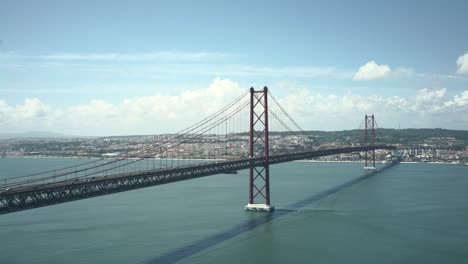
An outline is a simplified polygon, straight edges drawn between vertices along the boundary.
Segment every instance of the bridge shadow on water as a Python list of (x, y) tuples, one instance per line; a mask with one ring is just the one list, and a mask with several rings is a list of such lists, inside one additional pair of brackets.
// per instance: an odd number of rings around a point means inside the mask
[[(242, 234), (252, 230), (262, 225), (289, 214), (295, 212), (304, 207), (318, 201), (343, 189), (374, 176), (392, 167), (399, 163), (389, 163), (389, 164), (381, 168), (365, 174), (364, 175), (314, 195), (286, 206), (286, 209), (278, 209), (273, 212), (251, 219), (245, 221), (231, 228), (197, 241), (191, 243), (176, 249), (165, 254), (143, 262), (144, 263), (152, 264), (167, 263), (175, 263), (181, 260), (194, 255), (204, 250)], [(321, 212), (325, 210), (317, 210)]]

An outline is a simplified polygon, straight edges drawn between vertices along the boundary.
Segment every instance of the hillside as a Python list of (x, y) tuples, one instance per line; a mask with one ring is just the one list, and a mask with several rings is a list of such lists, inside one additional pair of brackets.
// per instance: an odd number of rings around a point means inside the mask
[[(407, 146), (412, 145), (422, 145), (424, 144), (438, 146), (444, 146), (451, 147), (455, 149), (464, 149), (468, 144), (468, 131), (464, 130), (452, 130), (436, 128), (435, 129), (427, 128), (423, 128), (421, 129), (379, 129), (375, 131), (376, 135), (376, 143), (387, 144), (399, 144)], [(323, 144), (335, 142), (350, 143), (362, 142), (364, 138), (364, 130), (355, 130), (333, 131), (305, 131), (305, 134), (312, 137), (317, 144)], [(293, 133), (285, 132), (270, 132), (270, 135), (290, 135)]]

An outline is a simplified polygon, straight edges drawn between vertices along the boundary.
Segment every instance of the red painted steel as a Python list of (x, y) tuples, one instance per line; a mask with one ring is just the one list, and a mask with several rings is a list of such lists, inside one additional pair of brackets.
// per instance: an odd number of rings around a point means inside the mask
[[(250, 107), (250, 129), (249, 150), (249, 157), (253, 159), (254, 153), (253, 147), (254, 142), (253, 138), (254, 128), (253, 130), (254, 124), (254, 94), (255, 92), (253, 87), (251, 87), (250, 90), (250, 102), (251, 100)], [(254, 199), (253, 194), (253, 173), (254, 175), (253, 168), (254, 170), (253, 162), (250, 162), (249, 173), (249, 203), (252, 204)]]
[(269, 173), (269, 136), (268, 115), (268, 89), (265, 85), (264, 90), (264, 115), (265, 121), (264, 142), (264, 148), (265, 166), (264, 164), (265, 170), (265, 181), (266, 201), (265, 205), (270, 205), (270, 194)]
[(263, 144), (263, 164), (259, 165), (254, 165), (252, 162), (249, 169), (249, 204), (255, 204), (255, 198), (259, 195), (263, 197), (266, 205), (270, 205), (269, 169), (269, 149), (268, 116), (268, 88), (264, 86), (264, 89), (255, 91), (253, 87), (250, 90), (251, 101), (250, 114), (250, 138), (249, 155), (251, 159), (256, 158), (255, 153), (255, 145)]
[[(365, 121), (364, 119), (365, 127), (365, 146), (375, 146), (375, 120), (374, 115), (365, 115)], [(374, 168), (375, 166), (375, 149), (373, 149), (365, 152), (365, 167), (367, 167), (369, 162), (369, 159), (372, 159), (372, 164)], [(370, 139), (368, 138), (371, 137)]]

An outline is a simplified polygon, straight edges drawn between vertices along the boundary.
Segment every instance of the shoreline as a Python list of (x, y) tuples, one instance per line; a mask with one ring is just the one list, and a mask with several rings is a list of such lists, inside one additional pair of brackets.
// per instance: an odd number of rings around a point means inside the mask
[[(107, 160), (112, 160), (113, 158), (88, 157), (70, 156), (72, 157), (52, 156), (8, 156), (3, 158), (0, 158), (0, 160), (5, 159), (66, 159), (89, 160), (100, 160), (98, 159)], [(317, 163), (362, 163), (365, 161), (350, 161), (344, 160), (346, 161), (328, 160), (296, 160), (291, 162)], [(399, 163), (406, 164), (438, 164), (453, 165), (457, 165), (468, 166), (468, 165), (463, 163), (443, 162), (438, 161), (432, 162), (403, 161)], [(226, 159), (174, 159), (170, 158), (166, 159), (156, 158), (146, 160), (162, 160), (164, 161), (167, 160), (182, 161), (186, 160), (201, 161), (223, 161)], [(376, 161), (376, 164), (385, 164), (390, 162)], [(135, 160), (138, 158), (129, 158), (129, 160)]]
[[(3, 159), (69, 159), (90, 160), (112, 160), (116, 158), (100, 157), (81, 157), (73, 156), (69, 157), (55, 156), (8, 156), (4, 158), (0, 158), (0, 160)], [(180, 161), (187, 160), (194, 160), (196, 161), (200, 160), (213, 161), (223, 161), (226, 159), (183, 159), (169, 158), (165, 159), (159, 158), (148, 158), (145, 160), (164, 160), (162, 161), (169, 160), (167, 161), (172, 160), (176, 161), (176, 160)], [(140, 158), (138, 158), (129, 158), (126, 160), (136, 160)]]
[[(291, 162), (296, 162), (315, 163), (364, 163), (364, 161), (340, 161), (314, 160), (297, 160)], [(399, 163), (406, 164), (437, 164), (456, 165), (465, 165), (462, 163), (442, 162), (426, 162), (406, 161), (402, 161)], [(376, 164), (382, 164), (391, 163), (389, 162), (376, 161)]]

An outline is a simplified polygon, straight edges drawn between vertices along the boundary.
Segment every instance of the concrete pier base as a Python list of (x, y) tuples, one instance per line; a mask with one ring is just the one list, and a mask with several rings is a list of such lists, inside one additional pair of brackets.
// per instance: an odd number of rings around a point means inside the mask
[(255, 211), (270, 212), (274, 211), (274, 206), (270, 205), (262, 204), (248, 204), (245, 206), (245, 210), (251, 211)]

